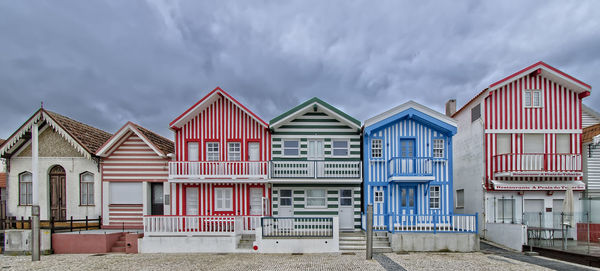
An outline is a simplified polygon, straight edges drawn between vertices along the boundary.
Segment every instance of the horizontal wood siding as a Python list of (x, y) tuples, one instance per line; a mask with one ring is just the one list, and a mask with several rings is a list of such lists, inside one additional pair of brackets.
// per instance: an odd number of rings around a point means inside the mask
[(120, 228), (124, 227), (125, 229), (138, 228), (143, 228), (143, 204), (108, 204), (109, 212), (109, 223), (107, 228)]
[(161, 157), (155, 152), (139, 137), (135, 133), (130, 133), (122, 143), (118, 144), (115, 150), (110, 153), (102, 162), (102, 174), (103, 181), (109, 181), (113, 182), (124, 181), (128, 182), (135, 181), (167, 181), (168, 177), (168, 160)]

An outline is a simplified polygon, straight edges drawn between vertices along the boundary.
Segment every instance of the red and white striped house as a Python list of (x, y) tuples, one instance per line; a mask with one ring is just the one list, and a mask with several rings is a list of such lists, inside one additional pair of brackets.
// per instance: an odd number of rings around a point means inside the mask
[(559, 221), (566, 189), (572, 188), (577, 196), (586, 187), (582, 181), (582, 99), (590, 95), (591, 86), (543, 62), (538, 62), (507, 77), (492, 84), (481, 92), (453, 115), (458, 122), (458, 133), (455, 137), (455, 167), (454, 176), (456, 211), (465, 213), (482, 212), (487, 223), (521, 223), (545, 227), (560, 227)]
[[(228, 221), (240, 216), (244, 222), (243, 227), (245, 231), (253, 230), (261, 216), (270, 214), (270, 187), (267, 183), (268, 165), (270, 158), (270, 133), (268, 124), (222, 89), (217, 87), (203, 98), (170, 123), (170, 127), (175, 133), (176, 160), (169, 162), (168, 177), (172, 195), (170, 213), (180, 218), (148, 218), (148, 224), (165, 223), (164, 219), (180, 219), (185, 224), (185, 219), (189, 218), (209, 228), (216, 227), (218, 231), (230, 226)], [(197, 226), (196, 231), (210, 231), (212, 230)]]
[(117, 132), (98, 150), (97, 155), (102, 157), (101, 167), (102, 177), (102, 199), (103, 228), (125, 228), (130, 229), (143, 228), (143, 215), (160, 215), (169, 214), (170, 208), (169, 202), (164, 200), (165, 195), (170, 195), (167, 183), (168, 175), (168, 163), (174, 154), (174, 142), (159, 135), (132, 122), (128, 122)]

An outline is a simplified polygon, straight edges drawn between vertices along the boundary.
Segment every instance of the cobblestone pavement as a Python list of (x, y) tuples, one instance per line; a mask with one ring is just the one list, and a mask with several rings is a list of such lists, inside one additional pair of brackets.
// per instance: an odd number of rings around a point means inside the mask
[[(291, 255), (287, 254), (280, 255), (268, 254), (125, 254), (109, 254), (98, 256), (88, 254), (76, 255), (57, 255), (43, 256), (40, 262), (31, 263), (31, 256), (0, 256), (0, 270), (58, 270), (62, 271), (73, 270), (216, 270), (341, 270), (345, 271), (356, 270), (366, 271), (371, 270), (386, 270), (377, 260), (368, 261), (364, 259), (364, 252), (359, 252), (354, 255), (324, 254)], [(550, 270), (539, 266), (526, 263), (496, 255), (481, 253), (415, 253), (403, 254), (387, 253), (384, 255), (407, 270)]]

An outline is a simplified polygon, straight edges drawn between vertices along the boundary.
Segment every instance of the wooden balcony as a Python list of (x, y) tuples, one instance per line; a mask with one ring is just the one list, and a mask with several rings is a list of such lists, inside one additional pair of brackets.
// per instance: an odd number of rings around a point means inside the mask
[(266, 179), (268, 172), (268, 162), (264, 161), (213, 161), (209, 162), (169, 162), (169, 179), (187, 179), (191, 178), (206, 179)]
[(445, 159), (429, 157), (393, 157), (388, 162), (388, 176), (391, 181), (398, 180), (434, 180), (434, 166), (438, 163), (446, 163)]
[(518, 154), (513, 153), (505, 154), (495, 155), (492, 160), (494, 171), (494, 177), (579, 177), (583, 175), (582, 170), (582, 158), (581, 154), (560, 154), (538, 153), (532, 153)]
[(309, 179), (315, 179), (319, 178), (328, 179), (361, 179), (361, 161), (357, 160), (358, 161), (271, 161), (271, 178)]

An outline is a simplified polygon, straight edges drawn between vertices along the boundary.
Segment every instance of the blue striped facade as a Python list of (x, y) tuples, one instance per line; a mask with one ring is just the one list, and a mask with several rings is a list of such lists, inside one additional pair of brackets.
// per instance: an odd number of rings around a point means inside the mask
[[(389, 229), (392, 223), (390, 216), (395, 217), (402, 214), (439, 214), (444, 215), (453, 213), (452, 162), (452, 137), (456, 132), (456, 126), (446, 123), (437, 116), (431, 116), (429, 112), (423, 112), (413, 107), (409, 107), (373, 124), (366, 123), (364, 128), (363, 139), (364, 198), (365, 202), (363, 209), (366, 214), (367, 204), (373, 204), (375, 229)], [(390, 162), (398, 157), (403, 157), (401, 150), (401, 142), (405, 140), (414, 141), (412, 156), (414, 160), (407, 158), (411, 166), (411, 170), (398, 174), (393, 179), (390, 173), (398, 172), (399, 164)], [(430, 208), (430, 189), (433, 185), (439, 187), (439, 208)], [(382, 139), (382, 158), (372, 158), (372, 139)], [(443, 157), (433, 158), (433, 143), (435, 139), (443, 139)], [(416, 160), (431, 165), (431, 169), (424, 173), (415, 170), (419, 164)], [(383, 191), (383, 202), (375, 202), (374, 195), (375, 191)], [(409, 193), (412, 188), (414, 192), (414, 201), (411, 206)], [(402, 190), (405, 190), (404, 203), (402, 199)]]

